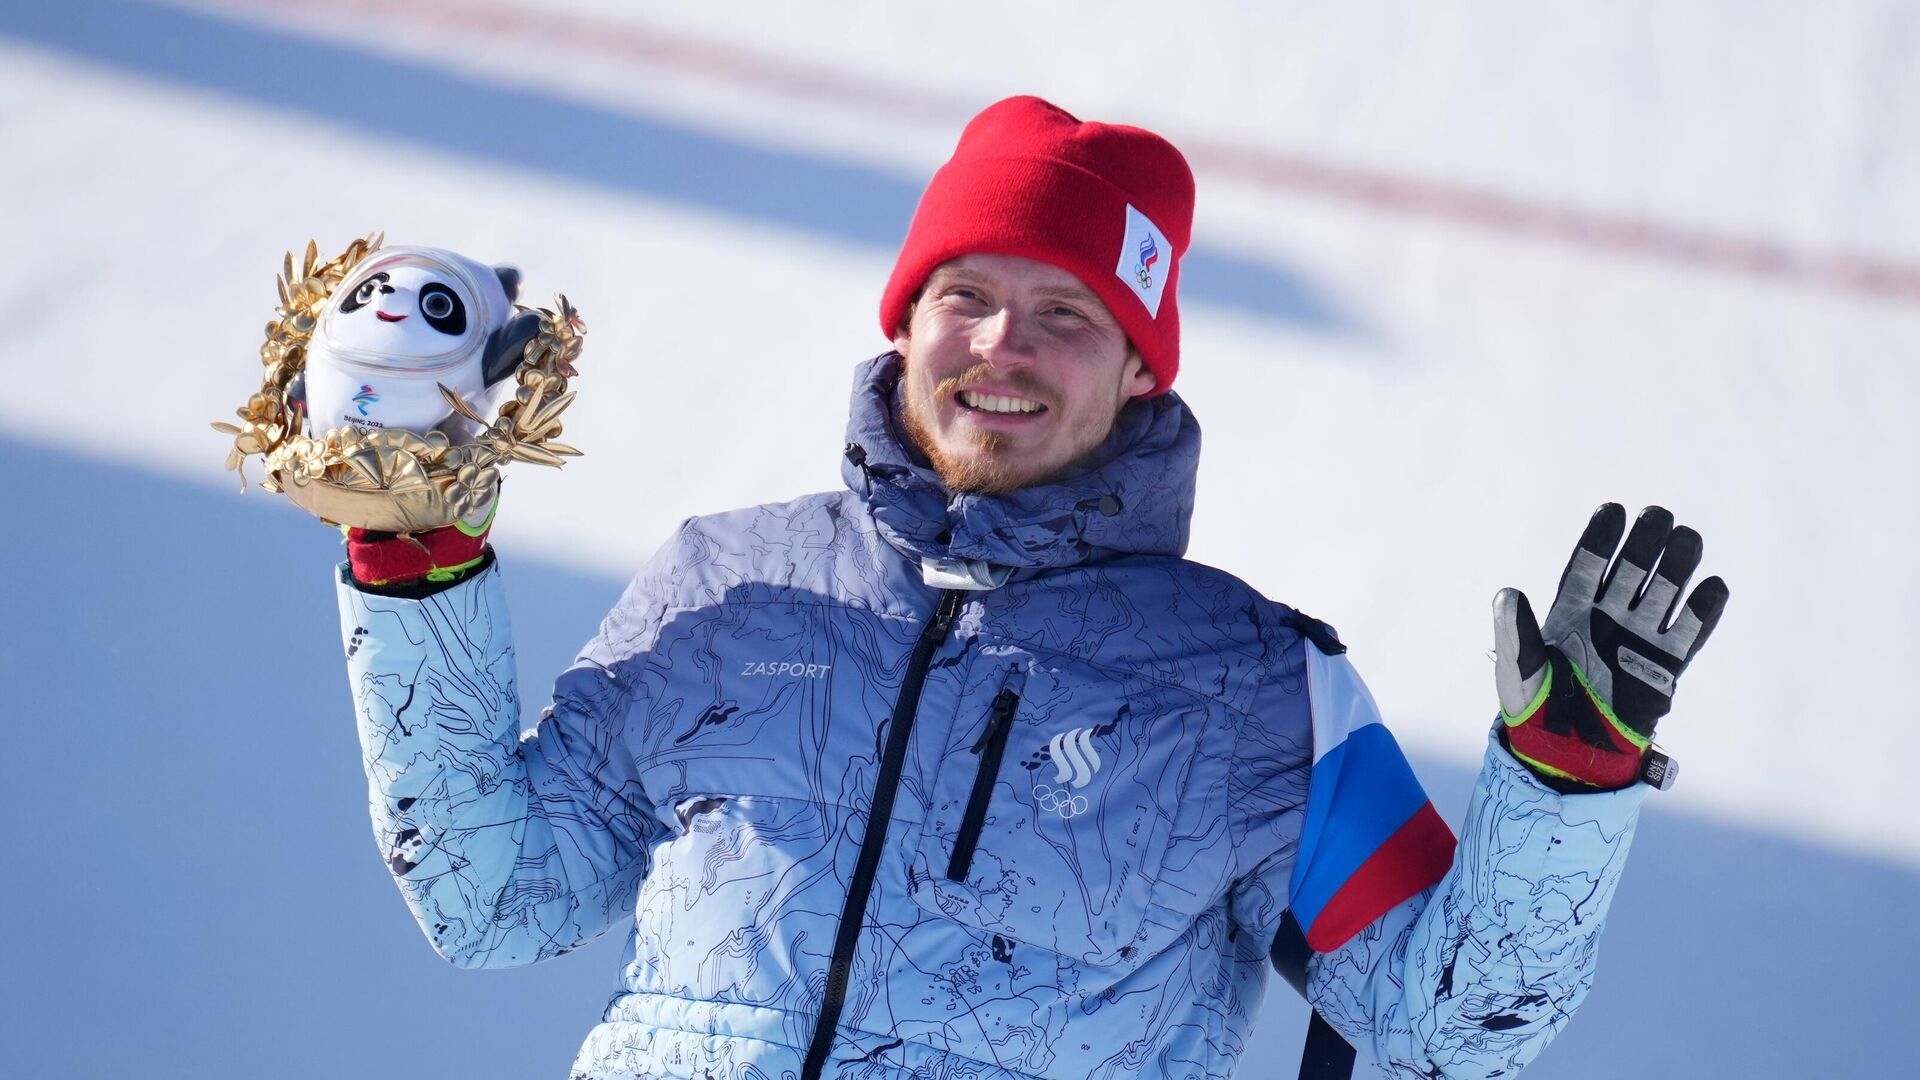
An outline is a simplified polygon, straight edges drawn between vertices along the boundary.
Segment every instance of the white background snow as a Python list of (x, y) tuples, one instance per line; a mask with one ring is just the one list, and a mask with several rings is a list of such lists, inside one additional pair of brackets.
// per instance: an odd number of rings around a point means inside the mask
[[(1529, 1076), (1883, 1076), (1909, 1068), (1920, 834), (1910, 810), (1920, 735), (1913, 703), (1920, 442), (1920, 7), (1900, 2), (1056, 4), (631, 5), (587, 0), (178, 5), (81, 0), (0, 8), (0, 375), (0, 484), (8, 497), (0, 639), (15, 779), (0, 794), (9, 836), (0, 1072), (41, 1076), (558, 1075), (614, 982), (617, 941), (535, 971), (484, 977), (441, 970), (413, 929), (368, 839), (328, 583), (335, 538), (272, 496), (237, 496), (211, 422), (245, 399), (281, 253), (314, 237), (327, 254), (367, 231), (521, 265), (533, 301), (566, 291), (592, 328), (567, 436), (588, 454), (562, 471), (516, 470), (497, 526), (533, 704), (637, 564), (681, 517), (835, 486), (850, 366), (884, 347), (873, 312), (914, 197), (973, 110), (1009, 93), (1040, 93), (1086, 118), (1143, 124), (1187, 148), (1200, 185), (1179, 384), (1207, 434), (1192, 554), (1336, 625), (1446, 814), (1457, 818), (1493, 705), (1488, 600), (1506, 584), (1544, 604), (1587, 515), (1599, 501), (1666, 505), (1699, 530), (1733, 600), (1660, 736), (1684, 767), (1680, 787), (1651, 800), (1590, 1004)], [(1293, 1075), (1302, 1006), (1277, 989), (1242, 1075)]]

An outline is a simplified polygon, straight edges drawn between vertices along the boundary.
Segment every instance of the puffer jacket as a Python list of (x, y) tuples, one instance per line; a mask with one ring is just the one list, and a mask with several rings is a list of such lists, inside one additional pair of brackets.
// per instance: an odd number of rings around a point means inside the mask
[[(950, 494), (906, 453), (894, 423), (900, 360), (890, 353), (858, 369), (845, 470), (849, 490), (686, 521), (635, 579), (524, 735), (498, 566), (423, 601), (369, 595), (340, 571), (342, 623), (379, 844), (434, 949), (460, 966), (513, 966), (560, 954), (616, 924), (635, 928), (620, 988), (578, 1053), (574, 1077), (1219, 1077), (1233, 1072), (1271, 973), (1268, 957), (1292, 888), (1313, 772), (1314, 709), (1371, 710), (1362, 687), (1331, 707), (1309, 688), (1320, 629), (1227, 574), (1183, 559), (1200, 439), (1193, 416), (1174, 394), (1131, 404), (1087, 470), (1001, 498)], [(1572, 1011), (1591, 979), (1593, 947), (1632, 828), (1639, 792), (1561, 798), (1492, 748), (1453, 868), (1435, 889), (1407, 882), (1374, 897), (1378, 919), (1311, 964), (1310, 992), (1325, 1014), (1384, 1069), (1412, 1075), (1487, 1075), (1528, 1061)]]

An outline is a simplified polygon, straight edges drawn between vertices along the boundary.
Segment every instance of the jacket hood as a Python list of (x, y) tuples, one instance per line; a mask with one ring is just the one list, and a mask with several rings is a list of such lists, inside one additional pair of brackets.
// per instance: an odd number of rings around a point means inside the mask
[(897, 421), (903, 358), (891, 351), (857, 367), (842, 472), (850, 489), (865, 500), (879, 531), (889, 544), (907, 556), (975, 560), (1018, 569), (1057, 568), (1129, 554), (1180, 556), (1187, 549), (1200, 446), (1198, 421), (1175, 392), (1133, 401), (1125, 406), (1109, 436), (1080, 469), (1056, 481), (993, 496), (950, 492), (928, 466), (916, 462)]

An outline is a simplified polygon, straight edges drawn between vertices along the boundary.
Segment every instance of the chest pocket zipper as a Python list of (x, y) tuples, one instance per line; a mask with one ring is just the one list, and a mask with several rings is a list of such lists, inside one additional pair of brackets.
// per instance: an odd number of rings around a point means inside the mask
[(970, 870), (1014, 718), (1020, 703), (1019, 695), (1013, 684), (1000, 689), (991, 705), (985, 729), (971, 750), (980, 757), (978, 768), (947, 870), (947, 879), (955, 881), (965, 881)]

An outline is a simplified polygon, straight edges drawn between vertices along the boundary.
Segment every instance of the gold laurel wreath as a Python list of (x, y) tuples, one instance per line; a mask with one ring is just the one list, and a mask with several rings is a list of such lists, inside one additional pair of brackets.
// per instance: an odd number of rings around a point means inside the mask
[(354, 240), (343, 253), (322, 264), (311, 240), (297, 269), (290, 251), (276, 280), (280, 299), (259, 354), (264, 368), (262, 388), (236, 411), (240, 425), (217, 421), (211, 426), (235, 440), (224, 467), (239, 472), (245, 490), (244, 459), (263, 454), (267, 476), (260, 485), (268, 491), (284, 491), (293, 502), (327, 522), (400, 533), (420, 532), (480, 516), (496, 495), (500, 465), (513, 459), (558, 467), (581, 452), (555, 440), (562, 431), (560, 417), (577, 394), (567, 389), (586, 328), (565, 295), (556, 296), (556, 309), (536, 309), (542, 324), (538, 335), (526, 345), (514, 377), (520, 387), (490, 424), (444, 383), (439, 387), (454, 411), (483, 428), (471, 443), (453, 445), (445, 433), (382, 429), (367, 433), (347, 424), (316, 437), (302, 434), (300, 420), (286, 399), (289, 386), (305, 368), (307, 347), (325, 303), (361, 260), (381, 247), (382, 234)]

